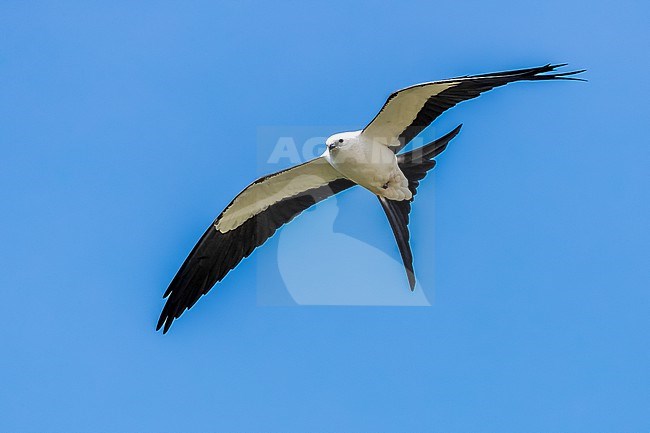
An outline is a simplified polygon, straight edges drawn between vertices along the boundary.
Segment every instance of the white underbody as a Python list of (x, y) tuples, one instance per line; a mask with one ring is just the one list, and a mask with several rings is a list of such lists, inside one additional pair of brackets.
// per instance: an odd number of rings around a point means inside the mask
[[(408, 181), (398, 166), (396, 155), (388, 146), (377, 141), (365, 139), (360, 135), (360, 131), (347, 133), (337, 134), (328, 139), (328, 143), (334, 143), (337, 147), (331, 150), (326, 150), (323, 156), (336, 170), (346, 177), (377, 195), (393, 200), (410, 200), (413, 196), (408, 187)], [(338, 139), (344, 139), (343, 143), (338, 145)]]

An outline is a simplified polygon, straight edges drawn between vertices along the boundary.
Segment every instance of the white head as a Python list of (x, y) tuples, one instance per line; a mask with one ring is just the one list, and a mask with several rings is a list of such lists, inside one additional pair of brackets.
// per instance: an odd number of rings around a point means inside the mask
[(349, 132), (338, 133), (329, 137), (326, 141), (327, 150), (330, 152), (336, 151), (357, 142), (361, 131), (351, 131)]

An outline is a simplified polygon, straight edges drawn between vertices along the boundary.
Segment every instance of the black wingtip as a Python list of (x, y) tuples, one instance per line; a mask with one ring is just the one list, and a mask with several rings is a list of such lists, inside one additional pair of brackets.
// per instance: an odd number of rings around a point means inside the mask
[(167, 333), (169, 330), (173, 322), (174, 318), (173, 316), (167, 316), (167, 315), (163, 313), (160, 317), (157, 323), (156, 327), (156, 331), (159, 331), (162, 327), (162, 331), (163, 335)]
[(553, 64), (549, 63), (542, 66), (530, 68), (506, 71), (502, 72), (485, 74), (468, 77), (471, 78), (505, 78), (509, 82), (524, 80), (536, 81), (539, 80), (560, 80), (587, 81), (581, 78), (576, 78), (571, 76), (585, 72), (585, 69), (566, 72), (556, 72), (557, 69), (567, 66), (569, 63), (561, 63)]
[(173, 323), (174, 320), (178, 318), (181, 314), (177, 314), (177, 309), (170, 307), (170, 304), (166, 304), (161, 313), (156, 326), (156, 331), (158, 331), (162, 328), (163, 335), (167, 333)]
[(573, 77), (574, 74), (575, 75), (583, 73), (587, 71), (586, 69), (582, 69), (580, 70), (573, 71), (562, 73), (554, 74), (555, 79), (558, 79), (576, 81), (586, 82), (589, 80), (582, 78)]
[(535, 80), (560, 80), (583, 81), (587, 81), (586, 79), (573, 77), (573, 75), (580, 74), (586, 72), (586, 69), (583, 69), (572, 71), (555, 73), (557, 69), (568, 65), (568, 63), (560, 63), (558, 64), (548, 64), (542, 67), (538, 67), (530, 79)]
[(156, 331), (159, 331), (162, 327), (166, 320), (166, 317), (163, 315), (162, 314), (159, 318), (159, 319), (156, 326)]

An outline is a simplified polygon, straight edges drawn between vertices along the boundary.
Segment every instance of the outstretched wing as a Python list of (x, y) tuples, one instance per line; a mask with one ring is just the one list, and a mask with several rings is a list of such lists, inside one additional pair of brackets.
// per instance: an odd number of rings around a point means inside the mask
[(389, 222), (397, 243), (411, 290), (415, 289), (416, 281), (413, 266), (413, 258), (409, 241), (410, 236), (408, 226), (411, 203), (416, 197), (418, 184), (436, 164), (434, 158), (446, 149), (447, 145), (459, 132), (462, 126), (460, 125), (444, 136), (420, 148), (397, 156), (398, 163), (400, 168), (409, 181), (409, 187), (414, 197), (410, 200), (395, 201), (378, 196), (380, 202)]
[(442, 113), (460, 102), (474, 98), (485, 92), (497, 87), (516, 81), (526, 81), (564, 79), (576, 80), (576, 78), (567, 77), (584, 71), (576, 71), (560, 73), (550, 73), (565, 64), (549, 65), (540, 67), (456, 78), (419, 84), (403, 89), (391, 94), (377, 115), (362, 131), (362, 135), (374, 141), (387, 145), (397, 152), (401, 149), (435, 120)]
[(275, 233), (277, 229), (311, 206), (339, 192), (351, 187), (356, 184), (342, 177), (325, 159), (321, 157), (289, 169), (261, 178), (250, 185), (235, 198), (206, 231), (191, 252), (170, 284), (164, 295), (167, 300), (157, 325), (157, 331), (162, 327), (165, 334), (175, 319), (192, 306), (231, 270)]

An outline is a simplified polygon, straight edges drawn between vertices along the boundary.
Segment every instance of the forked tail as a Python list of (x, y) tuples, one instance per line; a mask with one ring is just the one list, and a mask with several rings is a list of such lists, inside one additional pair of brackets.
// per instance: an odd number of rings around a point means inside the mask
[(411, 290), (415, 289), (416, 281), (413, 266), (413, 258), (409, 242), (410, 235), (408, 227), (411, 204), (415, 197), (419, 183), (436, 164), (434, 158), (446, 149), (448, 144), (459, 132), (463, 124), (461, 124), (446, 135), (420, 148), (397, 155), (398, 165), (409, 181), (409, 188), (414, 197), (410, 200), (396, 201), (377, 196), (391, 226), (400, 252)]

